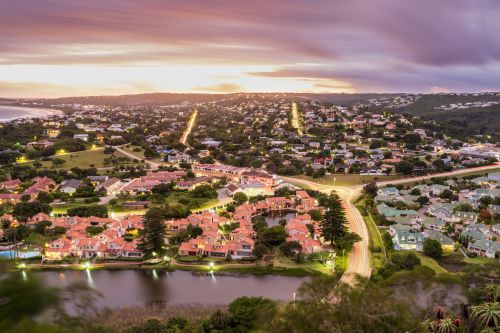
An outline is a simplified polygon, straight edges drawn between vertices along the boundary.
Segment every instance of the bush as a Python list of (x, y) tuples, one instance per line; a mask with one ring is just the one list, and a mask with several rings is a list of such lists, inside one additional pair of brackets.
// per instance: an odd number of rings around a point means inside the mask
[(407, 269), (410, 270), (417, 266), (421, 266), (421, 262), (420, 260), (416, 254), (412, 252), (396, 252), (391, 254), (390, 259), (390, 263), (392, 264), (399, 270)]
[(302, 252), (302, 248), (301, 244), (297, 241), (288, 241), (284, 243), (280, 246), (280, 248), (281, 252), (286, 256), (290, 256), (299, 254)]
[(423, 248), (423, 252), (428, 256), (432, 258), (439, 258), (443, 255), (443, 250), (441, 245), (437, 240), (431, 239), (427, 239), (424, 241)]
[(253, 255), (259, 259), (260, 259), (269, 252), (269, 249), (263, 244), (257, 244), (252, 252)]

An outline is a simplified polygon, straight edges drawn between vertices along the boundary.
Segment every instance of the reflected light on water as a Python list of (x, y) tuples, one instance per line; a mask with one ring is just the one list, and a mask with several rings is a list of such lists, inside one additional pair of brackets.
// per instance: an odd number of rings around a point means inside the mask
[(26, 271), (23, 270), (21, 274), (22, 274), (22, 277), (25, 282), (27, 280), (27, 276)]
[(94, 288), (94, 283), (91, 273), (89, 269), (86, 269), (87, 278), (88, 282), (88, 285), (93, 288)]
[(216, 278), (214, 274), (214, 272), (212, 269), (210, 272), (211, 277), (214, 282), (217, 282)]
[(158, 276), (156, 271), (154, 268), (152, 272), (153, 278), (155, 281), (158, 280)]

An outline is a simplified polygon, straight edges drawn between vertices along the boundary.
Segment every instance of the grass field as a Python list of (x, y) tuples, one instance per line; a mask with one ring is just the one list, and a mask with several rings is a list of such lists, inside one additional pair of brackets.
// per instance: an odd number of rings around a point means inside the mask
[[(131, 145), (123, 145), (125, 146), (120, 146), (120, 148), (134, 155), (139, 157), (144, 158), (144, 150), (142, 147)], [(133, 150), (137, 148), (141, 150), (139, 151), (135, 151)]]
[(499, 265), (499, 271), (500, 269), (500, 259), (496, 259), (484, 257), (477, 257), (475, 258), (464, 258), (463, 261), (469, 264), (476, 264), (480, 265), (489, 264), (495, 264), (495, 263)]
[(340, 174), (335, 174), (331, 175), (327, 175), (321, 178), (313, 178), (308, 176), (302, 175), (297, 176), (294, 178), (302, 179), (314, 182), (325, 185), (334, 185), (340, 186), (359, 185), (369, 183), (375, 180), (380, 181), (387, 181), (399, 179), (403, 177), (398, 175), (384, 176), (370, 176), (355, 174), (346, 174), (348, 175)]
[[(110, 154), (104, 154), (104, 149), (100, 148), (96, 149), (77, 152), (69, 153), (62, 155), (54, 156), (53, 158), (61, 159), (67, 161), (63, 165), (58, 167), (54, 167), (51, 161), (40, 161), (42, 164), (42, 168), (46, 168), (51, 169), (51, 168), (58, 169), (69, 170), (74, 167), (85, 168), (95, 167), (97, 168), (108, 167), (112, 167), (112, 165), (104, 165), (104, 159), (112, 157)], [(118, 152), (114, 152), (116, 157), (126, 157), (126, 156)], [(137, 160), (130, 163), (137, 164)], [(32, 165), (32, 161), (28, 164)]]
[(426, 266), (432, 269), (437, 274), (449, 273), (446, 269), (439, 265), (437, 261), (431, 258), (420, 252), (413, 252), (420, 258), (422, 266)]
[[(332, 274), (332, 269), (320, 263), (315, 261), (311, 261), (307, 260), (302, 263), (298, 264), (287, 257), (282, 255), (276, 255), (273, 260), (273, 267), (280, 268), (286, 268), (288, 269), (299, 268), (312, 273), (315, 272), (319, 272), (325, 274)], [(344, 258), (341, 256), (336, 259), (335, 266), (340, 269), (345, 271), (347, 267), (348, 258), (347, 254)]]

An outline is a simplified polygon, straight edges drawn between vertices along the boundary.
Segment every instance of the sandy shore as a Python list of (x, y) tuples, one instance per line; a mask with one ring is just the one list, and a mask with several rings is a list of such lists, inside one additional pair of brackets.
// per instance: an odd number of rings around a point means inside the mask
[(62, 111), (54, 109), (24, 107), (5, 105), (0, 105), (0, 122), (6, 122), (18, 119), (25, 118), (43, 118), (48, 117), (54, 115), (62, 115), (63, 113)]

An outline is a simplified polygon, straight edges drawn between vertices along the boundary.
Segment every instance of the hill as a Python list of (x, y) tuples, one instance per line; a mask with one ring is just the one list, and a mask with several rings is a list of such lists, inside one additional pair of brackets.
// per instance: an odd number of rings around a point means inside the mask
[(484, 107), (471, 107), (464, 109), (444, 110), (435, 108), (444, 105), (463, 103), (484, 102), (500, 102), (500, 95), (496, 94), (470, 95), (465, 95), (441, 94), (439, 95), (422, 95), (417, 101), (410, 105), (396, 109), (394, 111), (414, 116), (420, 117), (424, 120), (432, 120), (436, 121), (441, 129), (452, 135), (499, 135), (500, 121), (500, 104)]

